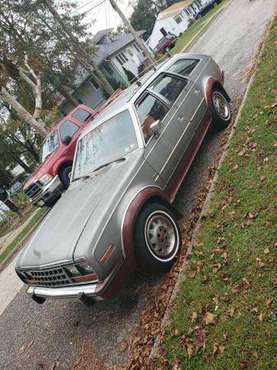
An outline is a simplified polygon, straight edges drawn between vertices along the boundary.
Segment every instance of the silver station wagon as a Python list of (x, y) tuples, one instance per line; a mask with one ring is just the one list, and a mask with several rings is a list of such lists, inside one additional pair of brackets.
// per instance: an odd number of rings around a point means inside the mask
[(83, 131), (77, 145), (69, 189), (50, 212), (19, 257), (16, 268), (17, 275), (28, 285), (27, 291), (36, 302), (42, 303), (48, 298), (77, 298), (86, 303), (93, 301), (111, 298), (125, 282), (131, 272), (138, 268), (148, 271), (166, 271), (171, 268), (181, 247), (181, 236), (177, 220), (178, 215), (172, 204), (178, 190), (210, 126), (219, 129), (225, 128), (231, 120), (230, 99), (223, 86), (224, 74), (212, 58), (204, 55), (188, 54), (177, 54), (145, 78), (143, 83), (133, 85), (122, 94)]

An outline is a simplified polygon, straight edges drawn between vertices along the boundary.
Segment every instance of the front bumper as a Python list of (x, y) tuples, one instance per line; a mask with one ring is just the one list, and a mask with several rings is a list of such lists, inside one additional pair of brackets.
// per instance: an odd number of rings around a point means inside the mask
[(45, 299), (61, 299), (74, 298), (83, 300), (84, 297), (93, 298), (99, 301), (113, 297), (116, 292), (120, 289), (127, 279), (129, 272), (124, 263), (121, 263), (116, 266), (105, 280), (101, 282), (83, 285), (54, 288), (35, 287), (31, 286), (27, 288), (27, 292), (33, 299), (39, 303), (43, 303)]
[(30, 197), (31, 202), (35, 204), (44, 205), (44, 203), (53, 201), (59, 198), (63, 191), (63, 185), (58, 175), (56, 175), (47, 185), (41, 186), (38, 187), (34, 195), (29, 195), (27, 190), (26, 194)]

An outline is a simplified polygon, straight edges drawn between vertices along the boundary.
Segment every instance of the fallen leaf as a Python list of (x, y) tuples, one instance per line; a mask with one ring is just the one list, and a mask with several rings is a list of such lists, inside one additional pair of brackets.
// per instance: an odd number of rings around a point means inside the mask
[(234, 315), (235, 310), (233, 307), (228, 310), (228, 315), (231, 317), (235, 316)]
[(206, 313), (204, 317), (204, 321), (206, 325), (214, 324), (215, 322), (216, 317), (213, 313), (207, 312)]
[(232, 292), (237, 294), (237, 293), (241, 292), (239, 291), (241, 290), (239, 285), (238, 284), (234, 286), (233, 286), (231, 290), (232, 290)]
[(178, 337), (176, 336), (180, 336), (180, 331), (178, 329), (174, 329), (173, 336)]
[(195, 278), (195, 277), (197, 273), (196, 271), (192, 271), (188, 272), (189, 279), (190, 278)]
[(260, 322), (263, 322), (264, 320), (264, 314), (262, 313), (261, 312), (258, 318)]
[(225, 346), (221, 345), (219, 347), (219, 352), (222, 354), (224, 352), (225, 348)]
[(270, 253), (270, 249), (269, 248), (265, 248), (267, 249), (264, 249), (264, 254), (269, 254)]
[(191, 319), (192, 321), (196, 321), (198, 316), (197, 313), (198, 312), (193, 312), (192, 315)]
[(186, 344), (186, 348), (189, 360), (193, 355), (194, 353), (194, 347), (191, 343), (187, 343), (189, 344)]
[(196, 353), (199, 349), (204, 348), (205, 348), (206, 345), (205, 340), (205, 332), (204, 330), (200, 328), (197, 333), (195, 340), (196, 349)]
[(273, 298), (271, 298), (267, 300), (266, 303), (266, 307), (268, 310), (271, 306), (273, 302)]

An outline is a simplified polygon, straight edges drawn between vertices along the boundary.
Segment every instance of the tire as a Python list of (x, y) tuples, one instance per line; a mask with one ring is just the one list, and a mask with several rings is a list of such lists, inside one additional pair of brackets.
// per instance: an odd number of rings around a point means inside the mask
[(157, 203), (151, 203), (142, 210), (136, 222), (135, 235), (135, 253), (138, 264), (141, 269), (147, 272), (164, 272), (170, 270), (180, 250), (181, 242), (181, 235), (179, 226), (175, 216), (167, 207)]
[(71, 166), (66, 166), (68, 167), (64, 167), (61, 171), (60, 174), (60, 178), (62, 183), (64, 187), (64, 189), (67, 189), (69, 187), (70, 181), (70, 176), (72, 168)]
[(231, 121), (232, 116), (231, 112), (231, 108), (229, 102), (224, 94), (221, 90), (217, 89), (215, 89), (212, 93), (212, 113), (213, 123), (214, 127), (218, 130), (222, 130), (226, 128), (229, 124)]

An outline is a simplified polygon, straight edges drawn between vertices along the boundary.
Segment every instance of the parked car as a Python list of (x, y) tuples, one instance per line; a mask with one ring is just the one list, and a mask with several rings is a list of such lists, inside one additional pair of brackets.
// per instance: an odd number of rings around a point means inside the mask
[(81, 134), (77, 146), (69, 189), (48, 215), (46, 219), (18, 258), (16, 269), (18, 275), (28, 287), (27, 292), (36, 302), (43, 303), (46, 298), (78, 298), (84, 302), (112, 298), (137, 266), (147, 271), (166, 271), (171, 268), (181, 248), (181, 237), (178, 221), (178, 215), (172, 203), (209, 128), (224, 129), (231, 121), (230, 99), (223, 86), (224, 74), (210, 56), (187, 54), (178, 54), (165, 63), (140, 87), (132, 86), (93, 121)]
[(209, 2), (204, 6), (202, 8), (198, 13), (196, 17), (196, 19), (197, 19), (207, 14), (210, 10), (214, 8), (214, 6), (215, 6), (221, 3), (222, 0), (212, 0)]
[(156, 54), (164, 54), (175, 46), (176, 40), (176, 36), (172, 34), (168, 34), (160, 40), (154, 51), (155, 51)]
[(68, 188), (70, 180), (71, 170), (77, 141), (83, 129), (90, 122), (120, 94), (121, 90), (117, 90), (107, 101), (107, 102), (96, 111), (82, 104), (76, 108), (53, 127), (51, 131), (47, 136), (41, 148), (41, 164), (27, 181), (24, 186), (23, 190), (33, 204), (42, 206), (45, 205), (51, 207), (56, 201), (64, 190)]

